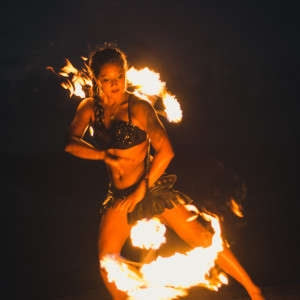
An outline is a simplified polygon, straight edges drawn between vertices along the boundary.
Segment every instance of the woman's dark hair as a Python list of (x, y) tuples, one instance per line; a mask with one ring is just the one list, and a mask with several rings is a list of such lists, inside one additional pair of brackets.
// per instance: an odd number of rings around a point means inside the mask
[(114, 45), (112, 44), (106, 44), (103, 46), (98, 48), (90, 54), (89, 65), (90, 75), (92, 79), (93, 87), (92, 92), (92, 96), (99, 96), (98, 86), (95, 80), (99, 77), (100, 70), (102, 66), (108, 63), (114, 63), (119, 64), (121, 68), (125, 70), (126, 73), (127, 69), (127, 62), (126, 55), (119, 49)]

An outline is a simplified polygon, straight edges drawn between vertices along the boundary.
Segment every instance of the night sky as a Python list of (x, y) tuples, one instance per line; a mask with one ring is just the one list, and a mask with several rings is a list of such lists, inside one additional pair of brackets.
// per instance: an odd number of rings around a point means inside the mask
[[(201, 177), (203, 162), (212, 158), (219, 160), (239, 175), (246, 183), (248, 194), (245, 205), (246, 221), (235, 233), (237, 255), (259, 284), (266, 286), (299, 283), (296, 276), (298, 254), (295, 247), (298, 236), (292, 236), (298, 226), (299, 172), (298, 148), (299, 132), (299, 1), (135, 1), (116, 1), (74, 0), (70, 1), (11, 1), (2, 5), (1, 14), (0, 80), (1, 92), (1, 162), (5, 178), (3, 203), (7, 236), (6, 248), (10, 254), (4, 260), (4, 269), (12, 290), (25, 290), (29, 296), (38, 284), (38, 296), (51, 288), (53, 297), (71, 293), (75, 282), (78, 290), (93, 289), (97, 285), (95, 244), (97, 234), (99, 199), (105, 195), (107, 181), (104, 164), (76, 159), (63, 152), (64, 137), (80, 99), (76, 97), (69, 98), (68, 92), (60, 87), (60, 81), (54, 74), (46, 70), (47, 65), (59, 70), (69, 58), (76, 68), (82, 66), (81, 56), (87, 56), (92, 48), (105, 42), (115, 42), (127, 54), (129, 64), (137, 68), (147, 66), (160, 74), (169, 91), (177, 96), (183, 109), (183, 122), (179, 125), (169, 124), (163, 120), (175, 149), (176, 156), (170, 167), (179, 175), (178, 186), (185, 187), (192, 196), (197, 196), (197, 176)], [(89, 180), (81, 175), (91, 173)]]

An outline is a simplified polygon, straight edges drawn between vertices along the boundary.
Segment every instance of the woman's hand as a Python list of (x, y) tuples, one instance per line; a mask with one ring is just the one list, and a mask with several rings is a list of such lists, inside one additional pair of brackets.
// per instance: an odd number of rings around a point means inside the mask
[(144, 179), (138, 186), (136, 190), (130, 195), (123, 200), (122, 200), (117, 204), (116, 209), (124, 213), (128, 213), (132, 212), (137, 204), (144, 198), (146, 190), (146, 185)]
[(124, 168), (121, 166), (125, 163), (130, 164), (134, 164), (136, 160), (134, 158), (122, 157), (112, 154), (107, 151), (104, 151), (104, 156), (103, 160), (109, 165), (117, 169), (120, 175), (122, 175), (124, 172)]

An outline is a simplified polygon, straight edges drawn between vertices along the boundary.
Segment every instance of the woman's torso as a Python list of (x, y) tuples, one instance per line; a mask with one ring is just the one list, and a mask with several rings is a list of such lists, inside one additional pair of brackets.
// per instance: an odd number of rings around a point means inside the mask
[(132, 96), (130, 95), (127, 101), (119, 107), (118, 111), (114, 116), (113, 120), (110, 119), (110, 115), (108, 115), (98, 99), (92, 99), (92, 108), (93, 112), (91, 118), (90, 127), (92, 125), (95, 144), (97, 148), (105, 150), (111, 155), (123, 158), (117, 166), (107, 164), (108, 171), (110, 182), (117, 188), (122, 189), (135, 184), (145, 174), (145, 160), (148, 149), (148, 138), (146, 132), (137, 126), (137, 120), (132, 117)]

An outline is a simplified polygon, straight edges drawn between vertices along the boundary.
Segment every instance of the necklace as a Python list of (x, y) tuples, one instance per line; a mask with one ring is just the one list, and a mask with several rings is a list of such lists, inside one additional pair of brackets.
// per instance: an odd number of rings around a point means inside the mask
[(115, 119), (115, 115), (118, 110), (119, 107), (121, 103), (121, 101), (117, 106), (113, 114), (110, 115), (110, 120), (114, 120)]

